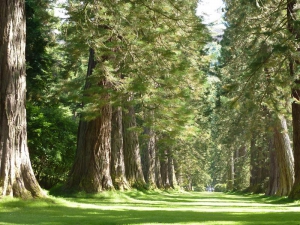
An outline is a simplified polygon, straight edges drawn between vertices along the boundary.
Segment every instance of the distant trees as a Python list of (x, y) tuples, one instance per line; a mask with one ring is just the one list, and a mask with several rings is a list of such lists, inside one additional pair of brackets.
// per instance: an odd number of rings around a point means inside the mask
[[(70, 189), (82, 189), (89, 192), (94, 192), (111, 188), (124, 189), (131, 187), (143, 188), (168, 187), (177, 188), (175, 162), (175, 142), (170, 141), (183, 133), (183, 131), (195, 125), (194, 106), (189, 105), (190, 101), (198, 95), (204, 78), (201, 73), (201, 66), (207, 62), (203, 62), (201, 50), (209, 37), (205, 27), (201, 23), (200, 19), (195, 16), (196, 1), (190, 1), (171, 3), (167, 1), (149, 3), (145, 1), (138, 2), (108, 1), (78, 2), (70, 0), (68, 7), (70, 18), (67, 23), (68, 29), (67, 43), (73, 49), (77, 46), (84, 49), (92, 48), (94, 60), (93, 67), (89, 66), (85, 84), (80, 100), (83, 104), (80, 110), (81, 118), (77, 143), (77, 156), (68, 180), (66, 187)], [(82, 126), (82, 124), (95, 124), (92, 126)], [(159, 145), (168, 141), (169, 145)], [(71, 84), (78, 80), (72, 80)]]
[[(221, 105), (231, 112), (224, 118), (218, 117), (220, 124), (230, 124), (226, 132), (227, 136), (220, 139), (223, 147), (230, 145), (232, 149), (238, 150), (239, 146), (245, 146), (248, 150), (250, 178), (249, 191), (267, 191), (267, 194), (286, 195), (290, 193), (294, 177), (293, 163), (297, 156), (297, 137), (298, 129), (295, 123), (297, 123), (296, 101), (294, 101), (292, 109), (289, 103), (291, 89), (296, 90), (293, 82), (297, 84), (298, 76), (295, 72), (297, 65), (297, 57), (298, 41), (295, 29), (298, 20), (294, 9), (296, 1), (265, 1), (261, 4), (254, 1), (225, 1), (227, 10), (225, 16), (228, 27), (221, 43), (222, 47), (221, 66), (220, 74), (223, 86), (221, 90)], [(293, 130), (294, 158), (292, 154), (288, 128), (284, 125), (287, 118), (287, 124), (294, 123)], [(292, 119), (288, 114), (293, 110)], [(228, 136), (232, 137), (228, 143)], [(227, 110), (218, 110), (223, 113)], [(295, 165), (299, 164), (295, 160)], [(257, 189), (257, 185), (261, 187)]]

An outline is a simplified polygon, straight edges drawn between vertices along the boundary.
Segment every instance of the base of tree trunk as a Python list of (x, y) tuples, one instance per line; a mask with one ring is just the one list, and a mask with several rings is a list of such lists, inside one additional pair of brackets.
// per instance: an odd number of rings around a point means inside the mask
[(295, 200), (299, 200), (300, 198), (300, 184), (296, 184), (298, 185), (294, 185), (291, 192), (290, 193), (288, 197), (291, 199)]

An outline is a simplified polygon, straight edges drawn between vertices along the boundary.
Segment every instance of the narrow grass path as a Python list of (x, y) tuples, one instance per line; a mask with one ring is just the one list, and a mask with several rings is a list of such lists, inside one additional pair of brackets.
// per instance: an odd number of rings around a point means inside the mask
[(239, 225), (243, 224), (248, 225), (255, 225), (272, 224), (300, 225), (300, 206), (299, 202), (291, 202), (284, 198), (272, 198), (256, 195), (245, 196), (219, 193), (200, 193), (194, 192), (190, 193), (170, 192), (147, 192), (130, 191), (126, 192), (106, 192), (95, 195), (78, 195), (75, 197), (51, 197), (41, 200), (23, 200), (7, 198), (0, 199), (0, 225), (13, 225), (28, 224), (32, 225), (36, 224), (43, 225), (62, 225), (69, 224), (73, 225), (126, 224), (194, 224), (215, 225), (226, 224)]

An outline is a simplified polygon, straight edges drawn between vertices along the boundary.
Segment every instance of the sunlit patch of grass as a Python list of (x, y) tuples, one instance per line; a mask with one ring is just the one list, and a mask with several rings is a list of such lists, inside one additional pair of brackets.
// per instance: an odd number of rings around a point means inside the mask
[(286, 198), (271, 197), (267, 197), (259, 195), (248, 195), (250, 196), (232, 194), (214, 193), (180, 192), (148, 191), (143, 192), (134, 190), (121, 192), (111, 191), (91, 195), (83, 193), (56, 197), (50, 195), (48, 199), (25, 200), (6, 198), (0, 200), (0, 225), (40, 224), (44, 225), (81, 224), (144, 224), (199, 224), (210, 225), (229, 224), (236, 225), (279, 224), (300, 225), (300, 215), (299, 202), (286, 201)]

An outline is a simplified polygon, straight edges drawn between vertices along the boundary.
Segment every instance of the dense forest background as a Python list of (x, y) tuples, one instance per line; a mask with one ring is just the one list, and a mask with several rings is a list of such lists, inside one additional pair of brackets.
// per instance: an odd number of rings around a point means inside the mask
[[(299, 69), (299, 6), (296, 0), (224, 0), (224, 23), (226, 27), (224, 34), (213, 34), (203, 22), (203, 18), (195, 16), (197, 1), (191, 0), (169, 1), (118, 0), (90, 1), (70, 0), (62, 4), (49, 0), (26, 0), (26, 75), (27, 86), (26, 99), (28, 146), (33, 172), (41, 187), (47, 189), (59, 188), (68, 191), (98, 192), (103, 190), (151, 189), (157, 188), (205, 191), (210, 186), (216, 191), (245, 191), (269, 195), (288, 196), (295, 199), (300, 198), (300, 142)], [(54, 7), (65, 8), (65, 18), (54, 17)]]

